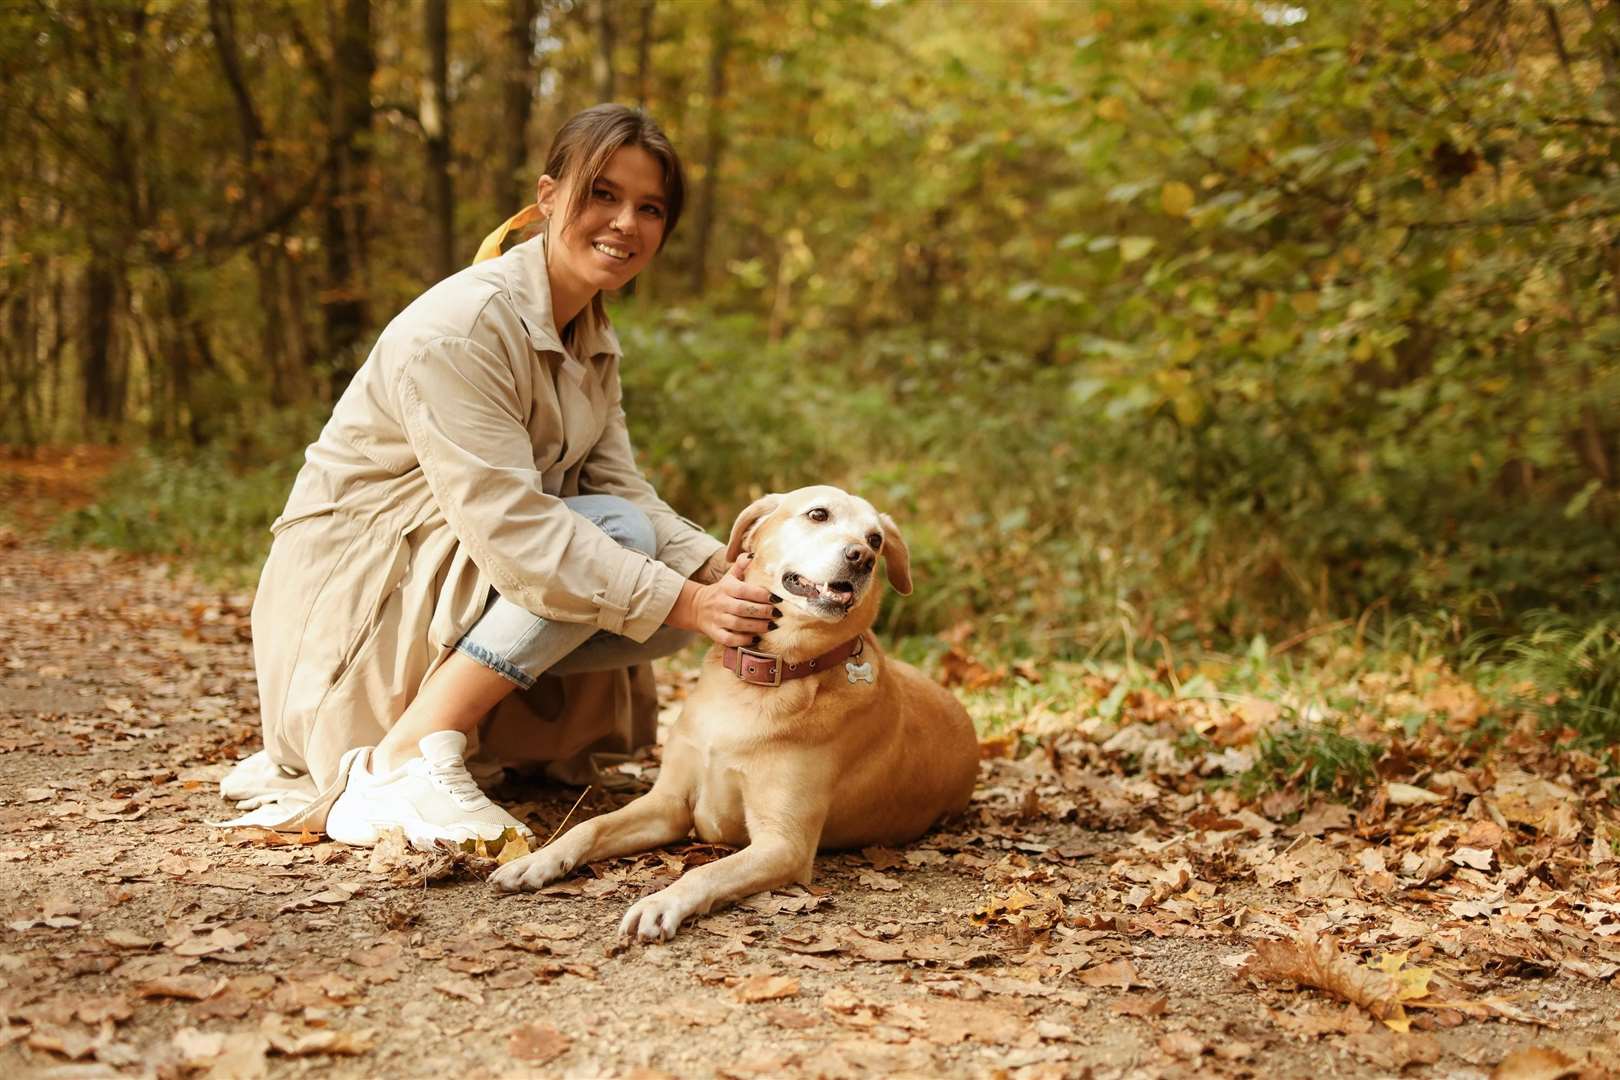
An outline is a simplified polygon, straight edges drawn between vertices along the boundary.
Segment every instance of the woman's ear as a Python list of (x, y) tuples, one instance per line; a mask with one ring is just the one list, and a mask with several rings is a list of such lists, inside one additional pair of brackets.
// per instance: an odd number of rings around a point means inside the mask
[(555, 201), (559, 193), (559, 185), (555, 179), (548, 174), (540, 176), (537, 183), (536, 194), (536, 203), (542, 218), (549, 218), (555, 207)]
[(879, 517), (883, 532), (884, 540), (882, 552), (889, 581), (896, 591), (902, 595), (910, 595), (913, 587), (910, 569), (909, 550), (897, 525), (889, 515), (880, 513)]
[(726, 552), (727, 562), (735, 562), (750, 539), (759, 522), (777, 509), (781, 502), (781, 494), (772, 493), (757, 499), (742, 511), (734, 522)]

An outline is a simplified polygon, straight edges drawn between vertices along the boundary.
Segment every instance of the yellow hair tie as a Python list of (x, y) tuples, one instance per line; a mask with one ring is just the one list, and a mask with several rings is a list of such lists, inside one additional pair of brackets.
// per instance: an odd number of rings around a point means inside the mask
[(501, 246), (508, 234), (514, 230), (523, 228), (540, 219), (541, 215), (538, 204), (530, 204), (511, 216), (500, 226), (487, 235), (481, 244), (473, 261), (475, 264), (501, 255)]

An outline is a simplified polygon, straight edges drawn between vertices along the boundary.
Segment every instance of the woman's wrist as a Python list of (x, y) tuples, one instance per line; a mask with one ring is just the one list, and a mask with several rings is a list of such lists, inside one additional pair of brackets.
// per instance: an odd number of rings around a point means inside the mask
[(699, 630), (697, 618), (697, 599), (702, 587), (694, 581), (688, 579), (684, 581), (674, 604), (665, 620), (665, 624), (684, 630)]

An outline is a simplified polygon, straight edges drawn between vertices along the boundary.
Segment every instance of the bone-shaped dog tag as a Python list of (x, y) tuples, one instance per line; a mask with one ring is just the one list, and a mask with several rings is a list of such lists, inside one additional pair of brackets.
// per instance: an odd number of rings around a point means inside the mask
[(845, 663), (849, 683), (853, 684), (862, 681), (875, 684), (875, 677), (872, 662), (856, 663), (852, 660)]

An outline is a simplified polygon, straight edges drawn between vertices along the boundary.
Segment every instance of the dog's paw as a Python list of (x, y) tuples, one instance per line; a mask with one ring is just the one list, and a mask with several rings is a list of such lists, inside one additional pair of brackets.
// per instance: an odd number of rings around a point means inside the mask
[(573, 860), (554, 850), (554, 846), (518, 858), (498, 868), (489, 878), (490, 883), (503, 892), (534, 891), (562, 878), (574, 868)]
[(632, 906), (621, 920), (618, 933), (622, 939), (635, 939), (644, 942), (659, 942), (672, 940), (690, 909), (670, 895), (671, 890), (667, 889), (642, 899)]

